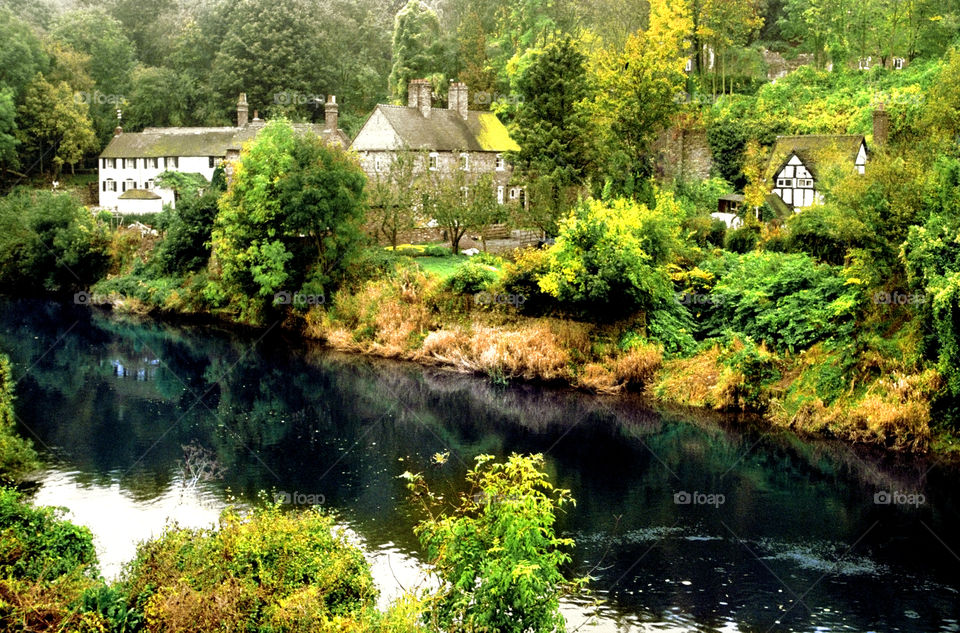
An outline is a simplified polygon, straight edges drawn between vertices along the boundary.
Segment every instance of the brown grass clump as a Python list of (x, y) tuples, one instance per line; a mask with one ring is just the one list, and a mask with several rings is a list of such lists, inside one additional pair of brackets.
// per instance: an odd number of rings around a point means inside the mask
[(214, 589), (201, 592), (194, 589), (184, 580), (162, 589), (148, 599), (145, 609), (146, 629), (152, 633), (165, 633), (171, 631), (182, 633), (205, 633), (209, 631), (240, 632), (246, 630), (248, 614), (254, 610), (259, 599), (250, 589), (234, 579), (229, 579)]
[(722, 369), (719, 362), (720, 347), (714, 347), (689, 358), (672, 360), (665, 363), (658, 382), (653, 386), (653, 393), (656, 397), (665, 401), (688, 406), (705, 407), (714, 407), (714, 392)]
[(93, 585), (93, 580), (75, 575), (65, 575), (48, 582), (37, 582), (25, 580), (9, 579), (0, 579), (0, 611), (4, 625), (0, 629), (22, 631), (69, 631), (79, 633), (98, 633), (108, 629), (108, 624), (98, 613), (80, 612), (77, 604), (83, 591)]
[(661, 348), (652, 344), (645, 344), (632, 347), (628, 352), (617, 359), (614, 370), (618, 382), (628, 387), (645, 387), (650, 384), (663, 364), (663, 356)]
[(570, 359), (569, 351), (561, 346), (552, 330), (540, 323), (534, 323), (517, 330), (511, 331), (483, 326), (475, 327), (472, 332), (468, 347), (470, 359), (476, 366), (476, 370), (509, 378), (551, 380), (569, 378), (568, 366)]

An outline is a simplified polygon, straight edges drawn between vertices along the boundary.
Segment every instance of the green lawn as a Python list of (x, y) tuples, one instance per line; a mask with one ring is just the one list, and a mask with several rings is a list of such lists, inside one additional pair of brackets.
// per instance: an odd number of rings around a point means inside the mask
[(442, 257), (418, 257), (414, 259), (424, 271), (437, 275), (440, 279), (445, 279), (451, 275), (457, 267), (466, 262), (469, 258), (463, 255), (449, 255)]

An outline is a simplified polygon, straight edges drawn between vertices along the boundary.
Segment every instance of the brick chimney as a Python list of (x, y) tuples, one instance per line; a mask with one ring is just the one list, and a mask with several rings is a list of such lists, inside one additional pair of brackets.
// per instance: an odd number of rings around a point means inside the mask
[(338, 127), (338, 106), (335, 95), (330, 95), (325, 104), (325, 120), (324, 130), (336, 131)]
[(451, 82), (449, 86), (448, 97), (448, 109), (456, 111), (465, 121), (468, 117), (468, 89), (465, 83), (461, 82)]
[(248, 122), (248, 105), (246, 95), (246, 93), (240, 93), (237, 105), (237, 126), (242, 127), (246, 126)]
[(873, 144), (876, 149), (880, 149), (886, 145), (889, 139), (890, 120), (889, 113), (884, 109), (884, 105), (881, 101), (873, 112)]

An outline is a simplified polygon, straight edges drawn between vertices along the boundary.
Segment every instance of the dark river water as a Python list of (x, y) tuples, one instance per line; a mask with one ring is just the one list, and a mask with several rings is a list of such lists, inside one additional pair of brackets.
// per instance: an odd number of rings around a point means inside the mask
[[(601, 397), (524, 385), (499, 387), (480, 377), (332, 353), (273, 332), (244, 334), (124, 319), (57, 302), (0, 300), (0, 349), (14, 360), (21, 432), (34, 438), (49, 462), (34, 496), (37, 503), (66, 506), (74, 519), (94, 530), (105, 576), (116, 576), (139, 540), (158, 534), (169, 520), (185, 525), (209, 525), (227, 503), (257, 504), (259, 491), (334, 511), (372, 562), (384, 601), (425, 581), (420, 550), (411, 530), (416, 518), (398, 474), (419, 470), (439, 488), (455, 487), (477, 454), (543, 453), (553, 482), (571, 491), (578, 504), (562, 517), (560, 528), (577, 541), (571, 573), (591, 575), (592, 596), (564, 604), (573, 631), (960, 631), (960, 472), (931, 460), (913, 460), (866, 454), (838, 444), (802, 441), (784, 432), (767, 433), (747, 422), (686, 412), (661, 412), (635, 397)], [(223, 471), (223, 479), (189, 485), (183, 447), (192, 443), (209, 451)], [(431, 462), (437, 452), (450, 454), (445, 464)]]

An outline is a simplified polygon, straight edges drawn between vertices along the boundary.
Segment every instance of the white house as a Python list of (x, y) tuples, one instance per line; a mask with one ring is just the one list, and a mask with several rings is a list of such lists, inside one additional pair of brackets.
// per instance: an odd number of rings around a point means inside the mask
[(830, 165), (853, 168), (860, 174), (864, 174), (868, 153), (864, 135), (804, 135), (800, 136), (778, 136), (771, 155), (770, 166), (772, 173), (773, 194), (777, 195), (784, 203), (794, 210), (805, 208), (822, 201), (822, 195), (817, 188), (818, 181), (823, 177), (825, 169)]
[[(255, 115), (253, 121), (248, 121), (248, 106), (245, 94), (241, 94), (237, 106), (238, 125), (234, 127), (149, 127), (138, 133), (125, 133), (118, 127), (113, 138), (99, 157), (99, 206), (117, 210), (124, 213), (142, 213), (158, 211), (166, 204), (174, 205), (174, 191), (156, 186), (156, 177), (166, 170), (200, 174), (209, 181), (219, 163), (238, 156), (243, 143), (254, 138), (265, 123)], [(343, 148), (349, 146), (349, 138), (337, 127), (338, 109), (335, 97), (331, 96), (325, 105), (325, 121), (323, 125), (293, 124), (298, 131), (314, 133)], [(156, 200), (151, 196), (157, 196), (161, 202), (146, 202)], [(126, 192), (140, 192), (128, 196)]]

